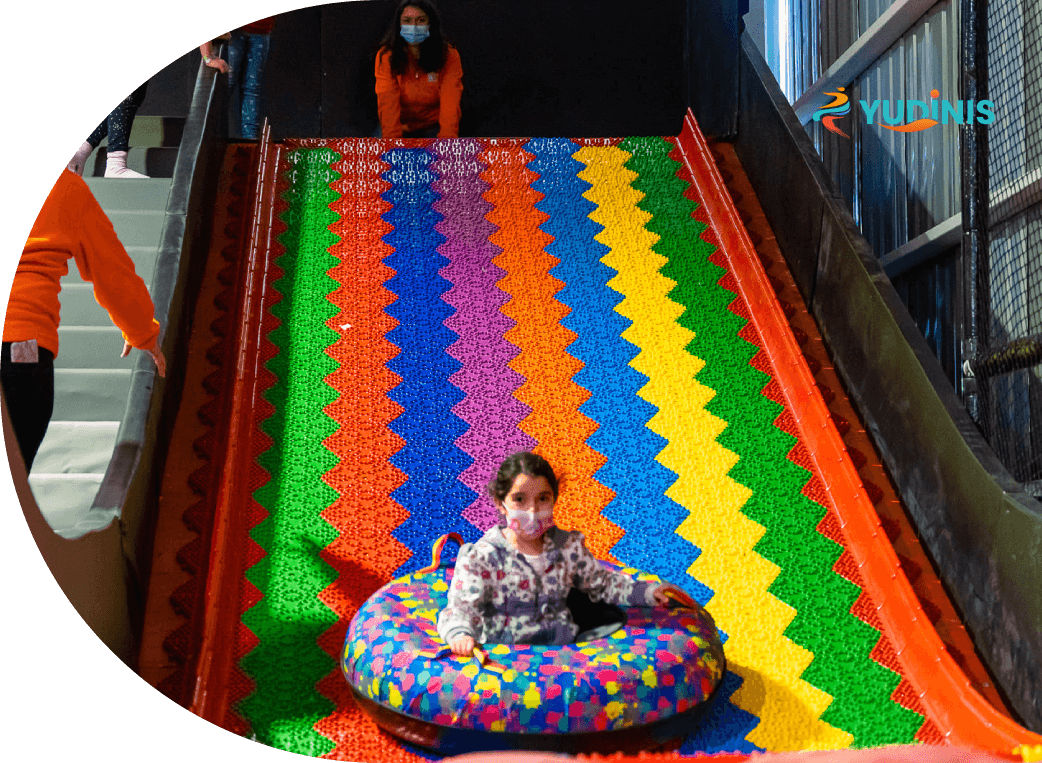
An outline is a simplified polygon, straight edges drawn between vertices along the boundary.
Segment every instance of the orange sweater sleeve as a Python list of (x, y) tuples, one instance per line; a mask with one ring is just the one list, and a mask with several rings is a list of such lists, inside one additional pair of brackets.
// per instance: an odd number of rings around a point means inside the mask
[(121, 329), (124, 339), (137, 349), (149, 350), (155, 347), (160, 331), (159, 323), (154, 318), (154, 306), (144, 281), (136, 274), (133, 262), (118, 238), (112, 224), (85, 183), (81, 183), (82, 213), (78, 234), (78, 245), (72, 252), (83, 280), (93, 283), (95, 299), (108, 313), (114, 324)]
[(74, 259), (84, 280), (93, 283), (95, 297), (133, 346), (143, 349), (154, 348), (160, 329), (153, 317), (154, 307), (145, 284), (135, 272), (133, 263), (117, 236), (111, 223), (82, 178), (65, 169), (48, 196), (34, 224), (19, 260), (4, 325), (3, 341), (19, 341), (34, 339), (57, 355), (59, 348), (58, 326), (59, 322), (61, 278), (68, 272), (70, 259)]
[(463, 89), (461, 60), (458, 51), (451, 45), (448, 49), (445, 63), (439, 75), (440, 91), (439, 131), (438, 138), (457, 138), (459, 134), (459, 124), (461, 115), (460, 102)]
[(377, 55), (375, 68), (376, 82), (375, 90), (377, 96), (379, 116), (383, 138), (402, 138), (403, 130), (401, 119), (400, 88), (397, 78), (391, 70), (391, 51), (383, 48)]

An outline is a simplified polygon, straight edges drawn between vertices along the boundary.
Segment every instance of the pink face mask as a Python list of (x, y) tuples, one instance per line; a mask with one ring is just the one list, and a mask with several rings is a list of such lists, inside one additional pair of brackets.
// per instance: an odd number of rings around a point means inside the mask
[(543, 511), (531, 512), (518, 509), (506, 509), (507, 526), (515, 532), (527, 538), (534, 539), (540, 537), (547, 530), (554, 525), (553, 513), (552, 509)]

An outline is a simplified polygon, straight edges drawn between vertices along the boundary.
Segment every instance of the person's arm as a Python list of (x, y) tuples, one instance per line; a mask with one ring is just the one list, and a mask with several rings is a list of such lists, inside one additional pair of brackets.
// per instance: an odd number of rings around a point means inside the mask
[(460, 102), (463, 89), (461, 61), (457, 50), (453, 47), (449, 47), (445, 64), (439, 76), (439, 138), (457, 138), (459, 134), (459, 124), (461, 115)]
[(136, 274), (133, 262), (118, 238), (112, 224), (83, 181), (78, 195), (81, 212), (76, 232), (79, 246), (73, 255), (82, 278), (93, 284), (95, 299), (108, 313), (114, 324), (121, 329), (125, 342), (136, 348), (150, 352), (156, 360), (158, 366), (165, 371), (165, 363), (160, 361), (162, 354), (157, 345), (161, 327), (154, 317), (154, 306), (144, 281)]
[(572, 550), (571, 544), (575, 543), (574, 549), (578, 557), (575, 566), (573, 585), (587, 593), (592, 600), (605, 602), (621, 606), (632, 606), (641, 607), (654, 606), (656, 602), (654, 593), (660, 584), (634, 580), (629, 575), (604, 567), (588, 549), (581, 533), (575, 533), (579, 538), (570, 540), (568, 548)]
[(377, 96), (379, 116), (383, 138), (402, 138), (403, 131), (401, 120), (401, 95), (398, 81), (391, 69), (391, 50), (384, 49), (379, 52), (376, 59), (375, 72), (376, 80), (375, 91)]
[(202, 44), (199, 49), (206, 66), (217, 69), (223, 73), (230, 73), (230, 65), (222, 59), (213, 55), (212, 44), (211, 40)]
[(446, 606), (438, 616), (437, 625), (439, 636), (447, 643), (451, 644), (463, 636), (474, 641), (482, 618), (480, 608), (489, 596), (482, 573), (489, 571), (488, 566), (474, 545), (466, 544), (461, 548), (455, 567), (451, 586), (448, 593)]

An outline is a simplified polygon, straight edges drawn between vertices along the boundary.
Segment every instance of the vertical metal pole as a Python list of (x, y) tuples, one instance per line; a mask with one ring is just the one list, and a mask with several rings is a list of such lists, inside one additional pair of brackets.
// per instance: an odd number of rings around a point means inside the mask
[(963, 227), (962, 254), (963, 261), (962, 348), (962, 396), (969, 413), (979, 425), (986, 428), (986, 421), (982, 421), (987, 381), (973, 376), (972, 365), (985, 351), (988, 340), (989, 300), (987, 211), (989, 195), (988, 145), (986, 127), (974, 119), (977, 103), (987, 98), (987, 0), (963, 0), (961, 8), (961, 97), (968, 111), (972, 107), (960, 129), (962, 170), (962, 219)]

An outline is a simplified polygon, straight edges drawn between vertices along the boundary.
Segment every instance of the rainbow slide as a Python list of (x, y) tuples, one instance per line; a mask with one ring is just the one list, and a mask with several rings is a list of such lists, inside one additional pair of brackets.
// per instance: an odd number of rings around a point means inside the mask
[(1042, 742), (982, 699), (944, 648), (911, 589), (698, 128), (690, 117), (680, 138), (634, 137), (619, 140), (465, 139), (447, 141), (311, 140), (263, 145), (238, 330), (233, 406), (218, 484), (191, 710), (216, 723), (288, 752), (352, 761), (413, 761), (431, 757), (382, 733), (354, 704), (337, 663), (351, 615), (379, 586), (426, 563), (432, 541), (450, 531), (474, 541), (495, 519), (483, 487), (505, 454), (535, 447), (564, 476), (557, 518), (564, 528), (582, 528), (594, 553), (679, 583), (709, 610), (723, 633), (730, 671), (705, 720), (664, 757), (874, 747), (893, 744), (954, 744), (1004, 754)]

